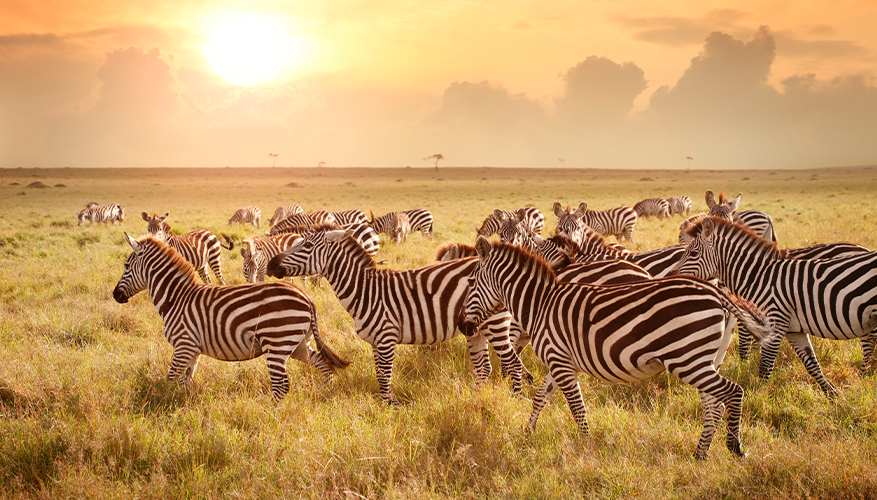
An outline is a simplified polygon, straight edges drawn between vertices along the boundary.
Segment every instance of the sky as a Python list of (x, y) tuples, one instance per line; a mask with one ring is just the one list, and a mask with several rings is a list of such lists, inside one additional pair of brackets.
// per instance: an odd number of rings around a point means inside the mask
[(0, 168), (298, 166), (431, 167), (430, 155), (442, 154), (441, 166), (457, 166), (697, 169), (802, 168), (877, 165), (877, 1), (657, 1), (601, 0), (557, 2), (536, 1), (308, 0), (285, 1), (135, 0), (4, 0), (0, 6)]

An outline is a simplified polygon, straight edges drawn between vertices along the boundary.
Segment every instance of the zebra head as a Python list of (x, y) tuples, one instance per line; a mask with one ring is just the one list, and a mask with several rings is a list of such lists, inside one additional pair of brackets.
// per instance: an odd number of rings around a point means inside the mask
[(479, 236), (476, 241), (475, 247), (479, 261), (477, 266), (470, 275), (468, 279), (469, 285), (466, 296), (464, 300), (463, 315), (465, 323), (479, 325), (486, 319), (499, 311), (503, 306), (500, 293), (500, 288), (494, 277), (497, 273), (488, 271), (492, 264), (490, 258), (492, 247), (490, 241), (483, 237)]
[(254, 245), (251, 238), (247, 238), (242, 241), (240, 253), (244, 260), (243, 261), (242, 269), (245, 278), (248, 283), (252, 283), (256, 282), (260, 262), (264, 262), (264, 256), (260, 250)]
[(711, 190), (707, 190), (705, 196), (705, 200), (709, 208), (708, 215), (719, 217), (729, 221), (733, 221), (733, 213), (739, 208), (742, 197), (742, 193), (740, 193), (735, 197), (729, 200), (726, 200), (723, 192), (720, 192), (718, 202), (715, 201), (713, 193)]
[(536, 246), (535, 253), (546, 261), (552, 269), (560, 269), (565, 267), (575, 260), (577, 255), (578, 245), (570, 239), (563, 236), (556, 236), (548, 239), (544, 239), (536, 235), (534, 239)]
[(153, 236), (157, 239), (164, 242), (168, 241), (170, 234), (170, 226), (165, 222), (169, 215), (169, 212), (160, 217), (156, 214), (150, 217), (146, 212), (142, 212), (142, 217), (148, 224), (147, 230), (149, 234)]
[(91, 210), (87, 208), (77, 213), (78, 220), (78, 224), (77, 225), (81, 226), (85, 221), (88, 216), (88, 212)]
[(670, 271), (670, 275), (678, 274), (691, 275), (703, 279), (711, 279), (717, 277), (719, 264), (718, 252), (716, 248), (715, 223), (711, 217), (705, 217), (701, 222), (690, 227), (686, 232), (692, 239), (676, 266)]
[(567, 237), (571, 239), (577, 243), (581, 243), (583, 235), (583, 222), (580, 218), (587, 212), (587, 204), (583, 201), (574, 212), (569, 205), (565, 210), (559, 202), (555, 202), (553, 206), (554, 213), (558, 218), (557, 226), (555, 234)]
[(522, 224), (519, 220), (505, 218), (500, 221), (500, 226), (496, 233), (500, 236), (500, 241), (513, 244), (534, 251), (537, 245), (534, 239), (534, 234), (530, 233)]
[(695, 225), (703, 221), (709, 215), (704, 213), (705, 214), (699, 214), (690, 217), (681, 223), (679, 229), (680, 229), (679, 236), (679, 243), (688, 243), (692, 241), (694, 237), (689, 234), (690, 228)]
[(323, 274), (329, 260), (330, 248), (353, 235), (352, 229), (331, 230), (327, 225), (316, 230), (295, 241), (290, 248), (272, 258), (268, 263), (267, 274), (277, 278)]
[(129, 299), (138, 293), (146, 289), (147, 285), (147, 277), (144, 262), (146, 253), (143, 243), (134, 239), (125, 232), (125, 237), (128, 244), (132, 247), (133, 251), (127, 258), (124, 265), (124, 270), (122, 275), (113, 291), (113, 298), (119, 303), (127, 303)]

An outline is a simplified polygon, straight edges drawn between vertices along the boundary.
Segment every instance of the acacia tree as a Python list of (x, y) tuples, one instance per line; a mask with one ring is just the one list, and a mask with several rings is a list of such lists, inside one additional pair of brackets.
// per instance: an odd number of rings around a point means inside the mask
[(272, 167), (274, 167), (276, 162), (276, 158), (280, 155), (276, 153), (269, 153), (268, 156), (272, 158)]
[(434, 161), (435, 166), (435, 170), (437, 173), (438, 169), (438, 165), (439, 161), (444, 159), (444, 158), (442, 154), (434, 154), (423, 158), (424, 161)]
[(693, 157), (687, 156), (685, 157), (688, 161), (687, 171), (690, 171), (690, 164), (693, 159)]

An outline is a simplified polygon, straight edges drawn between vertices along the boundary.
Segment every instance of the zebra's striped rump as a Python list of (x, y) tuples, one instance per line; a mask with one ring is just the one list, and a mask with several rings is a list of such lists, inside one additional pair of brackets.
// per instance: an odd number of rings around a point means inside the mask
[[(290, 355), (303, 362), (316, 365), (328, 380), (336, 369), (345, 367), (349, 364), (323, 344), (317, 327), (316, 308), (308, 296), (294, 285), (283, 282), (274, 282), (228, 286), (199, 285), (195, 281), (193, 267), (171, 247), (150, 235), (136, 241), (125, 234), (134, 252), (126, 259), (125, 269), (113, 292), (114, 299), (121, 304), (144, 289), (148, 291), (165, 324), (164, 333), (174, 350), (169, 379), (189, 384), (201, 354), (223, 361), (242, 361), (265, 355), (271, 379), (273, 398), (282, 399), (290, 387), (285, 364)], [(313, 336), (320, 351), (313, 351), (307, 345)]]
[(558, 388), (562, 390), (582, 433), (588, 433), (586, 414), (576, 374), (583, 371), (603, 380), (615, 382), (632, 382), (645, 379), (667, 370), (699, 390), (705, 413), (705, 422), (695, 457), (705, 458), (717, 425), (727, 406), (728, 414), (727, 446), (734, 454), (741, 455), (739, 431), (743, 389), (717, 373), (733, 334), (726, 329), (726, 308), (764, 337), (772, 332), (760, 312), (732, 300), (710, 284), (692, 278), (670, 278), (602, 286), (558, 282), (555, 274), (544, 261), (524, 249), (479, 238), (476, 243), (479, 262), (472, 275), (472, 284), (465, 301), (466, 320), (475, 323), (498, 307), (506, 306), (515, 319), (531, 334), (534, 353), (547, 366), (549, 374), (535, 398), (527, 430), (532, 430), (548, 396)]

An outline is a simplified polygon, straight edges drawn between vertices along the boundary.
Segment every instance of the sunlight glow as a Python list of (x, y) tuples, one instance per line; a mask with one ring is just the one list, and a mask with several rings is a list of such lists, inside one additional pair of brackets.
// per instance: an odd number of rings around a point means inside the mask
[(243, 13), (236, 13), (219, 16), (207, 28), (208, 41), (200, 50), (209, 63), (211, 71), (231, 83), (246, 86), (270, 81), (282, 76), (286, 72), (300, 66), (303, 61), (306, 47), (303, 39), (292, 33), (289, 27), (280, 19), (271, 16)]

